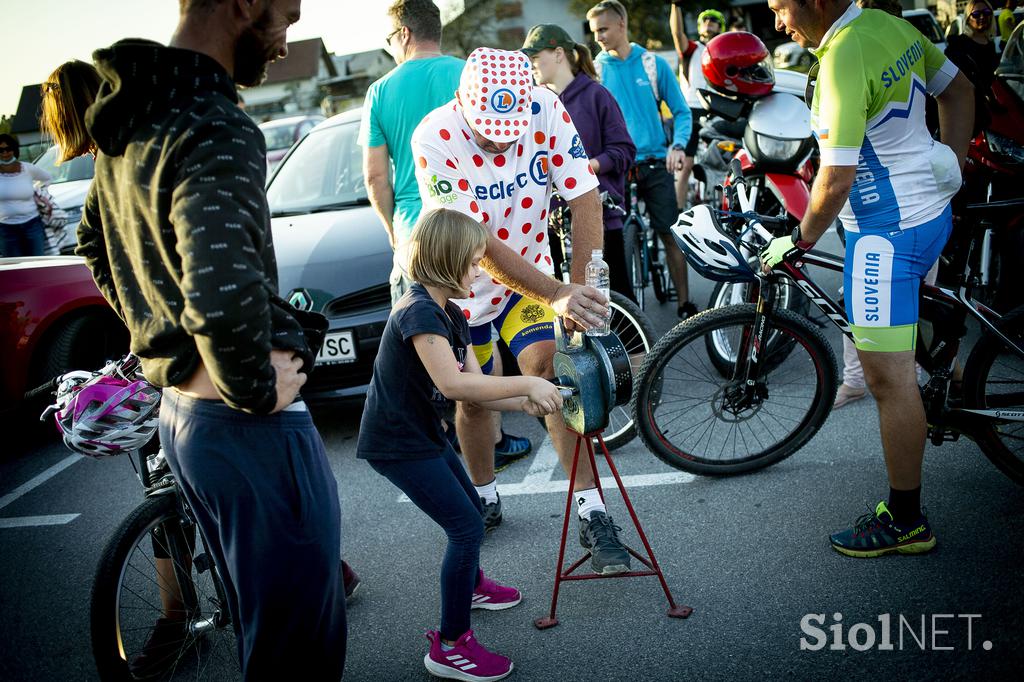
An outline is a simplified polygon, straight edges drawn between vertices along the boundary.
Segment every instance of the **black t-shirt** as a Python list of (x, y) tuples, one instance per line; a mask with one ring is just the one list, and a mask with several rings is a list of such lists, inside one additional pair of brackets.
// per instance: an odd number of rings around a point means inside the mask
[(990, 119), (986, 98), (991, 88), (995, 70), (999, 64), (999, 57), (992, 43), (981, 45), (966, 35), (961, 34), (950, 38), (945, 51), (946, 56), (961, 70), (974, 87), (975, 105), (975, 117), (974, 134), (987, 127)]
[(362, 417), (357, 446), (357, 457), (365, 459), (425, 459), (439, 456), (448, 445), (440, 422), (451, 403), (435, 386), (417, 354), (412, 342), (413, 336), (430, 333), (446, 338), (461, 369), (470, 343), (469, 326), (461, 310), (449, 301), (442, 310), (422, 285), (416, 283), (395, 305), (384, 330)]

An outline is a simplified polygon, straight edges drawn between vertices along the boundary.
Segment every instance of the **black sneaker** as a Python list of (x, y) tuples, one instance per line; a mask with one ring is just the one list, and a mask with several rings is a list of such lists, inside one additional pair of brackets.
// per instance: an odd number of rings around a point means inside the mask
[(155, 623), (141, 652), (133, 657), (129, 664), (129, 669), (134, 679), (146, 679), (156, 677), (167, 671), (169, 667), (177, 661), (185, 649), (194, 644), (195, 640), (188, 632), (184, 621), (159, 617)]
[(495, 503), (487, 503), (484, 498), (480, 498), (482, 506), (482, 515), (485, 532), (490, 532), (497, 528), (502, 523), (502, 504), (499, 494)]
[(698, 314), (698, 309), (692, 302), (688, 301), (677, 307), (677, 315), (681, 320), (685, 320)]
[(591, 511), (589, 522), (580, 518), (579, 538), (581, 545), (591, 553), (591, 562), (594, 572), (601, 574), (614, 574), (628, 572), (630, 568), (630, 555), (619, 539), (617, 534), (620, 528), (614, 524), (610, 516), (601, 511)]

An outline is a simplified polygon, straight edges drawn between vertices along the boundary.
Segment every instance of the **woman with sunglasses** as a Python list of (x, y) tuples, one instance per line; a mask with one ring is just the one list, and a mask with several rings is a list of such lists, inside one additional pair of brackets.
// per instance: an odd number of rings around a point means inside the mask
[(52, 179), (50, 175), (33, 164), (19, 160), (20, 146), (17, 138), (9, 134), (0, 134), (0, 255), (7, 257), (36, 256), (44, 254), (44, 226), (34, 196), (35, 189), (49, 184)]
[(946, 56), (961, 70), (974, 86), (975, 98), (975, 115), (974, 134), (985, 128), (991, 119), (987, 108), (986, 95), (990, 92), (995, 70), (999, 64), (999, 56), (991, 39), (994, 10), (990, 0), (971, 0), (964, 9), (965, 27), (963, 34), (950, 37), (945, 52)]

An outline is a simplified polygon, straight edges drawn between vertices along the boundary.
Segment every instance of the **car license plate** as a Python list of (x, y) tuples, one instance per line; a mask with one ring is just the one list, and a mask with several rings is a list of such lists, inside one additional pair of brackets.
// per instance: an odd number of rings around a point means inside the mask
[(355, 362), (356, 356), (353, 333), (348, 330), (343, 331), (331, 332), (325, 336), (324, 342), (316, 360), (316, 364), (334, 364)]

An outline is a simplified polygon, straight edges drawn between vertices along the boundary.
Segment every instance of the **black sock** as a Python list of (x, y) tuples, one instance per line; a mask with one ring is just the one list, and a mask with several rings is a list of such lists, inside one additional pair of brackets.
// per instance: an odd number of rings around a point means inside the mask
[(898, 490), (890, 487), (888, 508), (896, 525), (903, 525), (917, 521), (921, 517), (920, 502), (920, 495), (921, 489), (919, 485), (916, 489), (908, 490)]

